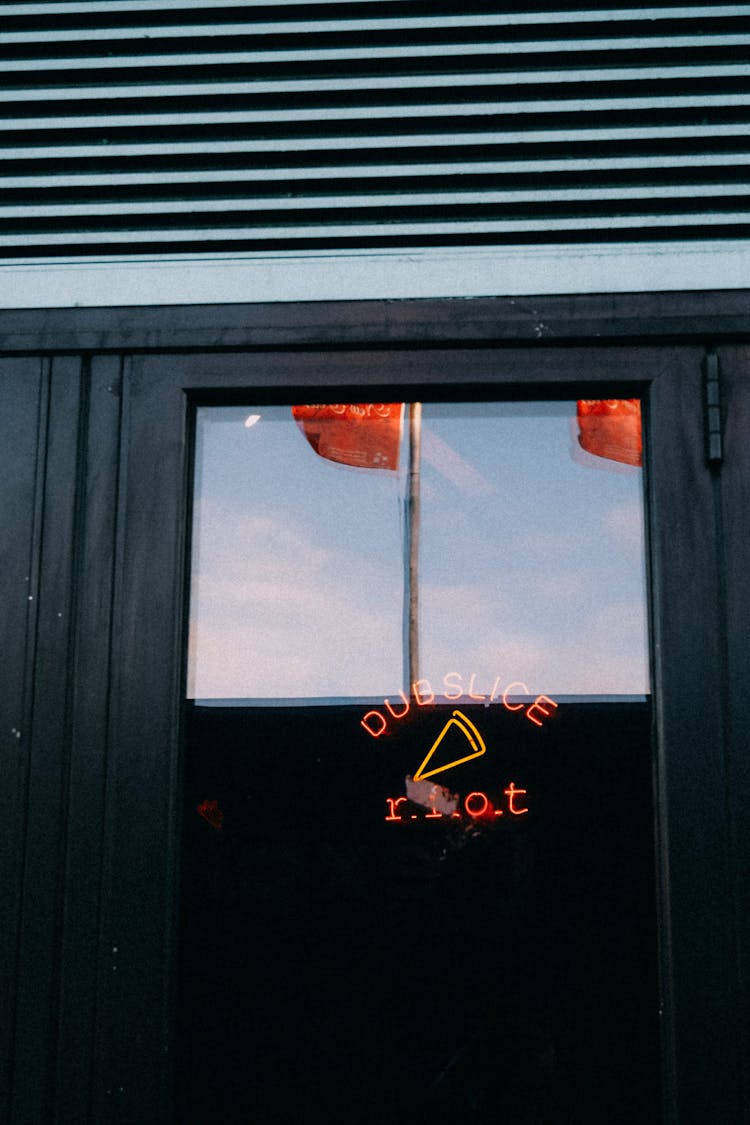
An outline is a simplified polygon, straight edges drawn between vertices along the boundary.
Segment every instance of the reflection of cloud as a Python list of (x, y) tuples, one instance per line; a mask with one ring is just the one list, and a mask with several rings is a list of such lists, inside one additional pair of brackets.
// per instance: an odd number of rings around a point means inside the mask
[(549, 650), (549, 645), (543, 637), (517, 632), (487, 640), (477, 652), (477, 658), (493, 677), (493, 681), (499, 675), (503, 677), (506, 683), (517, 679), (524, 680), (532, 689), (532, 685), (542, 673)]
[(558, 622), (547, 632), (541, 623), (538, 628), (528, 630), (487, 628), (451, 647), (447, 638), (423, 646), (423, 673), (433, 685), (441, 683), (446, 672), (453, 671), (462, 676), (465, 688), (472, 673), (476, 673), (473, 689), (477, 694), (489, 692), (500, 676), (500, 689), (513, 680), (524, 681), (531, 694), (546, 693), (552, 695), (645, 694), (649, 691), (644, 608), (641, 602), (629, 604), (589, 605), (583, 613), (579, 604), (577, 612), (570, 614), (566, 628), (561, 630)]
[(329, 586), (332, 577), (324, 570), (316, 570), (314, 574), (306, 574), (301, 567), (294, 576), (284, 575), (277, 582), (270, 578), (260, 580), (235, 578), (230, 580), (212, 574), (207, 578), (198, 579), (202, 606), (211, 606), (214, 613), (225, 620), (234, 618), (245, 610), (257, 620), (263, 619), (266, 626), (268, 617), (275, 618), (285, 614), (297, 620), (322, 624), (342, 611), (341, 599)]
[(485, 496), (494, 491), (493, 487), (482, 474), (460, 456), (456, 451), (434, 432), (425, 427), (422, 431), (421, 440), (421, 451), (423, 459), (462, 492), (470, 496)]
[[(513, 627), (513, 600), (494, 589), (490, 600), (486, 584), (425, 584), (420, 593), (420, 614), (422, 663), (439, 679), (445, 673), (456, 668), (468, 675), (473, 671), (482, 671), (476, 659), (468, 656), (501, 643), (500, 639), (508, 636)], [(473, 667), (457, 667), (471, 659)]]
[(589, 613), (581, 622), (580, 632), (569, 638), (559, 652), (560, 670), (557, 677), (561, 685), (556, 690), (562, 694), (646, 694), (649, 690), (645, 611), (644, 603), (634, 602), (592, 606)]
[(500, 676), (500, 690), (512, 681), (520, 679), (527, 683), (532, 691), (544, 689), (531, 686), (541, 682), (550, 645), (540, 636), (522, 632), (508, 620), (501, 622), (489, 614), (480, 601), (470, 621), (462, 620), (462, 631), (430, 630), (422, 646), (423, 662), (423, 673), (434, 685), (441, 684), (446, 673), (455, 672), (462, 678), (464, 690), (468, 691), (472, 673), (476, 676), (472, 690), (478, 694), (488, 694)]
[(551, 560), (558, 560), (563, 556), (570, 553), (578, 548), (575, 530), (557, 531), (546, 531), (529, 528), (514, 538), (513, 543), (514, 550), (522, 557), (529, 556), (534, 559)]
[[(362, 550), (321, 546), (317, 535), (265, 515), (241, 515), (204, 503), (199, 512), (201, 552), (194, 569), (190, 664), (190, 693), (200, 698), (394, 696), (402, 685), (402, 558), (396, 549), (388, 562), (378, 562)], [(588, 571), (576, 572), (569, 557), (562, 573), (530, 565), (524, 579), (500, 587), (487, 579), (453, 584), (424, 584), (420, 592), (420, 674), (438, 686), (447, 672), (458, 672), (467, 684), (475, 672), (474, 692), (487, 693), (501, 676), (501, 688), (513, 680), (524, 680), (532, 694), (645, 694), (647, 687), (645, 608), (635, 594), (630, 604), (624, 591), (593, 581)], [(613, 506), (604, 516), (613, 555), (619, 537), (628, 555), (627, 537), (640, 536), (640, 505)], [(543, 555), (565, 551), (567, 536), (528, 532), (527, 540)]]
[[(395, 639), (388, 635), (387, 623), (351, 615), (337, 630), (302, 631), (297, 623), (280, 621), (259, 626), (239, 620), (230, 624), (207, 617), (191, 630), (190, 645), (189, 696), (195, 698), (273, 698), (347, 696), (364, 696), (380, 691), (384, 695), (398, 690), (400, 668), (394, 668)], [(363, 638), (368, 646), (363, 650)]]
[(644, 608), (642, 603), (616, 603), (600, 607), (589, 620), (583, 635), (584, 641), (597, 646), (607, 642), (617, 641), (623, 644), (643, 636)]
[(288, 524), (268, 516), (230, 512), (215, 503), (204, 502), (197, 507), (197, 525), (200, 535), (199, 570), (204, 573), (212, 571), (231, 577), (238, 572), (244, 578), (247, 572), (246, 558), (252, 557), (254, 577), (261, 578), (268, 576), (277, 579), (283, 572), (295, 579), (301, 569), (309, 570), (322, 566), (330, 559), (331, 553)]
[(585, 576), (578, 574), (569, 574), (562, 573), (536, 576), (530, 586), (538, 596), (571, 602), (579, 600), (586, 593), (586, 581)]
[[(420, 593), (422, 605), (434, 616), (458, 624), (462, 621), (469, 622), (478, 615), (485, 615), (487, 611), (486, 585), (479, 583), (423, 583)], [(510, 612), (512, 608), (512, 598), (503, 595), (499, 590), (492, 590), (492, 611), (494, 615)]]
[(232, 698), (358, 695), (393, 692), (401, 684), (401, 565), (398, 559), (388, 571), (365, 556), (350, 552), (323, 549), (302, 531), (265, 516), (238, 516), (205, 504), (200, 514), (200, 550), (194, 574), (189, 678), (191, 695), (200, 698)]
[(639, 548), (643, 541), (643, 514), (642, 505), (636, 501), (612, 507), (606, 510), (602, 517), (604, 525), (621, 544), (629, 548)]

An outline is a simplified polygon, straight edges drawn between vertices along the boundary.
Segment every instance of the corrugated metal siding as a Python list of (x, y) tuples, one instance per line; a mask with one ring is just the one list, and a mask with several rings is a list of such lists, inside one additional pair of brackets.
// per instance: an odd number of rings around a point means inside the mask
[(0, 6), (0, 254), (6, 259), (85, 255), (232, 252), (675, 239), (746, 238), (750, 235), (750, 3), (591, 10), (548, 4), (513, 12), (485, 3), (337, 0), (273, 4), (138, 0), (12, 4)]

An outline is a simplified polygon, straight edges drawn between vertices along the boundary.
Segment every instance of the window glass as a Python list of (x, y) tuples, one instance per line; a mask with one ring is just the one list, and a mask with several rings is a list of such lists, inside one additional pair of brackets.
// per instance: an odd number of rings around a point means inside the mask
[[(311, 416), (295, 418), (289, 406), (205, 408), (198, 412), (193, 586), (188, 695), (200, 699), (319, 699), (372, 698), (397, 692), (408, 683), (404, 644), (409, 593), (407, 573), (409, 520), (418, 518), (418, 674), (439, 684), (446, 672), (458, 671), (488, 692), (499, 674), (523, 681), (531, 691), (571, 695), (646, 695), (648, 688), (641, 469), (635, 465), (590, 453), (579, 442), (592, 432), (575, 403), (425, 404), (421, 410), (418, 517), (410, 503), (408, 405), (369, 404), (362, 414), (336, 413), (353, 407), (307, 408)], [(629, 415), (606, 421), (627, 452)], [(596, 417), (600, 448), (622, 456), (616, 445)], [(335, 445), (349, 429), (355, 434), (348, 449)], [(390, 456), (389, 467), (382, 467), (381, 445)]]
[(651, 744), (640, 409), (633, 399), (536, 403), (320, 404), (200, 408), (197, 413), (188, 682), (185, 722), (183, 839), (178, 1001), (177, 1120), (410, 1123), (436, 1116), (555, 1125), (656, 1123), (660, 1116)]

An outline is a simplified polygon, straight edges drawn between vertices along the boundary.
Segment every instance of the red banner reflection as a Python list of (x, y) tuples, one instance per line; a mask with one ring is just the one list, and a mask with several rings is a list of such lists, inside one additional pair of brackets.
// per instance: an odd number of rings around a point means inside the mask
[(635, 466), (642, 466), (642, 435), (640, 399), (619, 399), (615, 400), (580, 400), (576, 403), (579, 432), (579, 443), (585, 451), (596, 456)]

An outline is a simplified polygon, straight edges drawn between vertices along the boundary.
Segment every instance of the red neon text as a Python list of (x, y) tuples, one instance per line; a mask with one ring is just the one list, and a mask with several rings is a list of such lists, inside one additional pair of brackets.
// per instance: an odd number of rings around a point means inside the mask
[(502, 703), (505, 708), (510, 711), (514, 711), (523, 710), (524, 703), (512, 704), (509, 701), (510, 694), (512, 688), (520, 688), (524, 689), (524, 695), (530, 694), (528, 688), (525, 683), (519, 681), (515, 681), (507, 685), (502, 694)]
[[(464, 802), (464, 807), (467, 813), (474, 818), (486, 815), (491, 806), (488, 797), (482, 792), (476, 791), (467, 795)], [(476, 808), (476, 797), (481, 802), (480, 806)]]
[(461, 674), (457, 672), (448, 672), (443, 678), (443, 689), (442, 696), (434, 690), (429, 680), (423, 678), (411, 683), (411, 698), (403, 691), (399, 692), (400, 702), (393, 702), (387, 698), (382, 702), (386, 715), (381, 710), (371, 709), (360, 720), (362, 727), (374, 738), (378, 738), (389, 730), (389, 719), (397, 721), (404, 719), (411, 712), (412, 702), (418, 707), (425, 707), (442, 699), (452, 701), (464, 698), (484, 703), (485, 707), (497, 702), (510, 712), (523, 712), (528, 721), (538, 727), (542, 726), (544, 720), (551, 717), (558, 704), (546, 694), (537, 695), (533, 702), (527, 703), (531, 692), (523, 681), (510, 681), (499, 691), (502, 677), (496, 677), (491, 692), (484, 694), (475, 692), (476, 673), (472, 673), (466, 684)]
[(556, 709), (558, 705), (557, 703), (545, 695), (540, 695), (535, 700), (533, 704), (527, 709), (526, 714), (527, 719), (541, 728), (543, 720), (536, 716), (540, 715), (544, 718), (549, 717), (552, 712), (549, 708)]
[[(396, 719), (404, 718), (410, 708), (410, 700), (405, 695), (403, 691), (399, 692), (403, 703), (403, 709), (398, 712), (394, 710), (389, 699), (385, 699), (384, 703), (390, 714)], [(372, 712), (369, 714), (378, 714), (378, 712)]]
[[(412, 684), (412, 689), (417, 705), (422, 706), (434, 702), (435, 697), (428, 680), (424, 679), (420, 679)], [(426, 685), (426, 690), (422, 690), (422, 685)]]
[(528, 812), (528, 808), (515, 808), (515, 797), (518, 795), (526, 795), (528, 790), (522, 789), (517, 789), (511, 781), (508, 788), (504, 790), (504, 794), (508, 797), (508, 806), (509, 812), (513, 815), (522, 815)]
[(529, 812), (528, 806), (520, 807), (516, 800), (522, 796), (527, 796), (527, 790), (516, 786), (513, 781), (502, 791), (507, 800), (505, 809), (495, 807), (487, 795), (481, 791), (472, 791), (464, 798), (461, 807), (452, 812), (442, 812), (435, 808), (434, 798), (430, 799), (430, 807), (419, 814), (412, 813), (402, 816), (399, 810), (400, 805), (408, 801), (406, 797), (386, 798), (388, 812), (384, 821), (404, 823), (418, 819), (462, 819), (466, 814), (472, 821), (502, 817), (506, 811), (511, 817), (521, 817)]
[(396, 811), (399, 805), (407, 800), (406, 797), (400, 797), (398, 798), (386, 798), (386, 801), (390, 808), (390, 813), (384, 818), (388, 821), (400, 821), (402, 818)]

